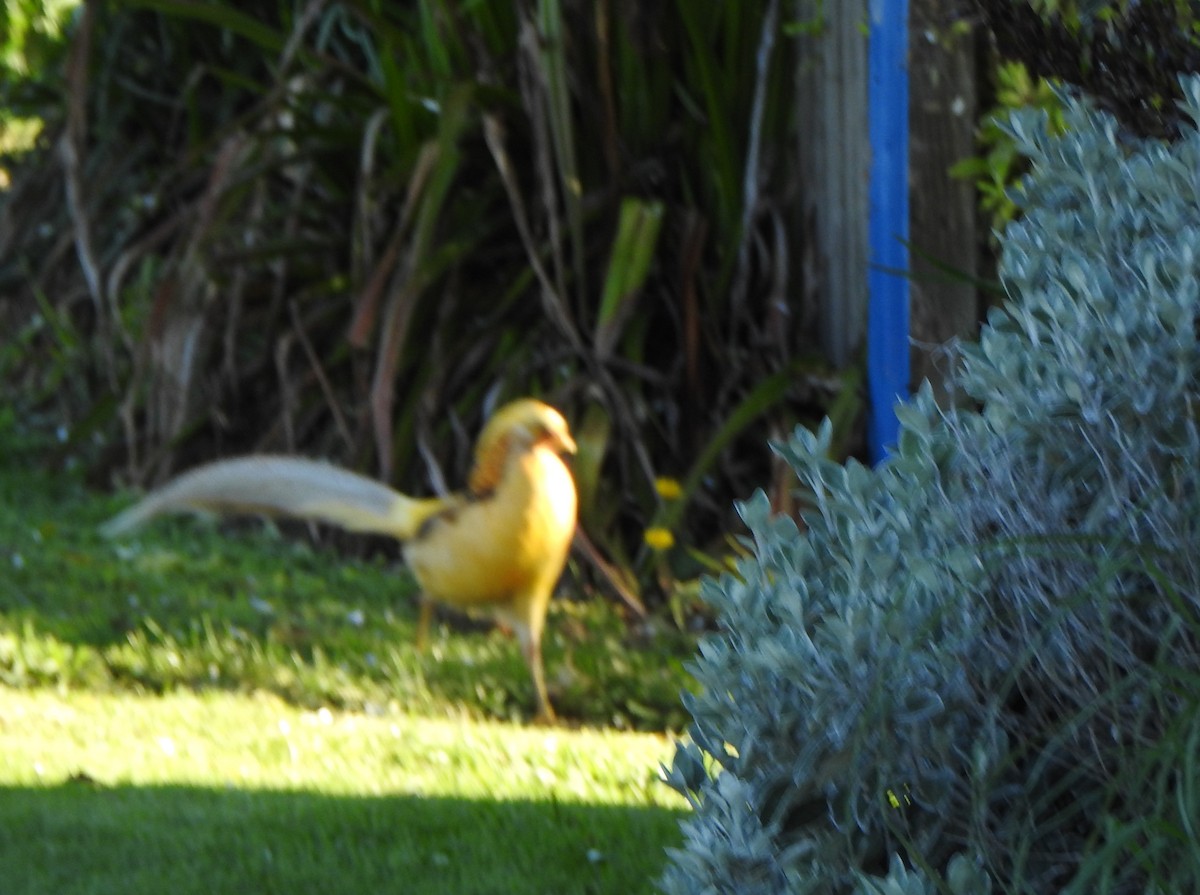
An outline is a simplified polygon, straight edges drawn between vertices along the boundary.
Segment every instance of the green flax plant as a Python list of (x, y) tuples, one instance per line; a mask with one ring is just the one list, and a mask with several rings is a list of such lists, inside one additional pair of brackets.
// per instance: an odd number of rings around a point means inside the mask
[[(0, 204), (0, 277), (25, 336), (2, 360), (27, 415), (62, 428), (65, 452), (139, 484), (212, 454), (267, 448), (324, 455), (420, 492), (458, 481), (482, 415), (501, 398), (535, 393), (561, 404), (582, 434), (577, 465), (584, 527), (635, 588), (663, 559), (641, 540), (648, 524), (667, 525), (683, 544), (712, 543), (729, 520), (723, 507), (772, 468), (765, 440), (842, 402), (845, 433), (853, 430), (857, 385), (830, 372), (813, 348), (790, 259), (798, 250), (785, 204), (796, 188), (787, 158), (795, 142), (792, 45), (778, 0), (733, 4), (531, 1), (513, 4), (466, 2), (126, 0), (84, 6), (71, 31), (62, 101), (47, 104), (41, 147), (27, 158)], [(663, 475), (682, 481), (685, 491), (664, 516), (654, 484)]]

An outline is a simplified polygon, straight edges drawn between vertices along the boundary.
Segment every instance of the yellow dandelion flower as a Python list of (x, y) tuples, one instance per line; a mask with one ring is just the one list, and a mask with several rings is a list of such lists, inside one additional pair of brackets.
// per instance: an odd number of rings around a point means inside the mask
[(646, 544), (656, 551), (664, 551), (672, 547), (675, 542), (674, 536), (670, 530), (660, 527), (650, 527), (644, 533), (644, 540)]
[(674, 500), (679, 499), (682, 495), (682, 486), (678, 480), (670, 477), (660, 477), (655, 479), (655, 488), (659, 496), (665, 500)]
[(893, 809), (897, 809), (912, 804), (912, 800), (909, 794), (910, 789), (907, 783), (903, 786), (904, 792), (898, 793), (890, 788), (886, 790), (886, 796), (890, 805)]

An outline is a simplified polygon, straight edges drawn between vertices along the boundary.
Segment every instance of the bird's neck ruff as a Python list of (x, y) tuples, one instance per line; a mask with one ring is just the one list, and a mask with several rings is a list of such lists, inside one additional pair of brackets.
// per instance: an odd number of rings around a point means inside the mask
[(479, 451), (468, 477), (467, 495), (470, 500), (483, 500), (495, 493), (504, 475), (509, 457), (511, 442), (511, 437), (506, 436), (492, 441)]
[(504, 478), (516, 465), (520, 458), (533, 453), (545, 453), (567, 468), (548, 437), (540, 438), (529, 443), (527, 439), (511, 434), (505, 434), (482, 445), (469, 474), (467, 486), (467, 497), (471, 500), (485, 500), (495, 493)]
[(496, 412), (485, 426), (476, 443), (475, 460), (467, 482), (468, 499), (482, 499), (496, 491), (507, 472), (510, 462), (535, 453), (544, 453), (561, 464), (563, 453), (575, 453), (576, 445), (569, 432), (566, 421), (555, 409), (535, 399), (524, 399), (509, 403)]

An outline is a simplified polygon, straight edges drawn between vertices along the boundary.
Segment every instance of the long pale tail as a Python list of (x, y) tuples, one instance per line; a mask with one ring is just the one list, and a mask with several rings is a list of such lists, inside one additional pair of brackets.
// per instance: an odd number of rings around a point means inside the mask
[(265, 455), (220, 461), (191, 470), (159, 488), (103, 525), (103, 533), (115, 537), (134, 529), (156, 515), (191, 510), (279, 515), (324, 521), (352, 531), (379, 533), (402, 539), (411, 538), (428, 518), (437, 513), (444, 503), (437, 499), (414, 499), (375, 481), (326, 463), (297, 458)]

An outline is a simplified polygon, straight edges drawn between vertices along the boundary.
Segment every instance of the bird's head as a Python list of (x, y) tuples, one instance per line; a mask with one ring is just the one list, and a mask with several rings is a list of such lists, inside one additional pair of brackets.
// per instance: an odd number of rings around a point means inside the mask
[(523, 451), (538, 447), (545, 447), (559, 454), (575, 454), (577, 447), (564, 417), (555, 409), (537, 399), (520, 399), (504, 405), (492, 415), (477, 440), (475, 451), (475, 465), (470, 478), (470, 489), (476, 493), (485, 493), (495, 488), (503, 471), (504, 461), (513, 450)]

